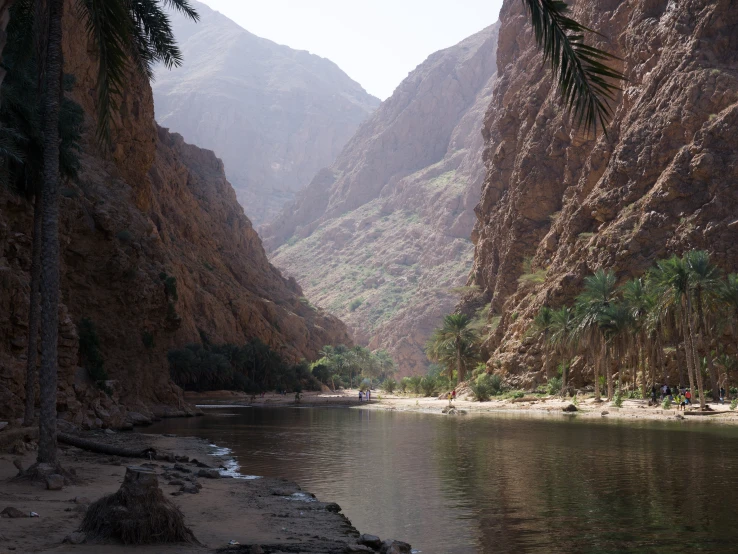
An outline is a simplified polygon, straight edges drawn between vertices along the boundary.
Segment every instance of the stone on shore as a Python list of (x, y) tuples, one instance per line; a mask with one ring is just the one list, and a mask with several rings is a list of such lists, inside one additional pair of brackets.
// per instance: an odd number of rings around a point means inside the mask
[(218, 469), (201, 469), (197, 472), (198, 477), (202, 477), (212, 479), (220, 479), (221, 475)]
[(8, 507), (5, 508), (1, 513), (0, 511), (0, 517), (5, 518), (22, 518), (29, 517), (27, 514), (21, 511), (14, 507)]
[(45, 481), (47, 490), (57, 491), (63, 489), (64, 483), (64, 476), (57, 474), (51, 474), (46, 477)]
[(411, 554), (411, 545), (405, 542), (389, 539), (385, 540), (381, 547), (380, 554)]
[(358, 543), (376, 549), (380, 549), (382, 545), (382, 541), (378, 536), (367, 534), (362, 534), (360, 537)]
[(562, 409), (563, 412), (571, 413), (579, 411), (578, 410), (578, 408), (572, 404), (569, 404), (563, 408)]

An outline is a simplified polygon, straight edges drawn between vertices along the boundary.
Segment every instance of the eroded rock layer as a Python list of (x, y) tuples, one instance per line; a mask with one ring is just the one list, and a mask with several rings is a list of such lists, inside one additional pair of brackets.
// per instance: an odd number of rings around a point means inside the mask
[[(308, 306), (296, 281), (285, 278), (268, 262), (259, 237), (236, 200), (236, 195), (224, 175), (223, 163), (211, 152), (192, 146), (154, 123), (152, 93), (147, 82), (131, 74), (116, 119), (113, 154), (104, 156), (89, 142), (81, 154), (82, 169), (78, 183), (63, 183), (61, 238), (63, 256), (60, 343), (60, 417), (87, 426), (117, 426), (161, 415), (184, 414), (189, 408), (183, 403), (180, 390), (169, 379), (167, 351), (207, 339), (215, 343), (241, 343), (257, 337), (291, 361), (315, 357), (323, 345), (350, 341), (343, 323)], [(18, 417), (22, 412), (27, 326), (32, 220), (32, 205), (2, 187), (0, 197), (0, 419)], [(69, 0), (65, 18), (65, 69), (76, 76), (75, 98), (86, 110), (89, 130), (93, 124), (95, 75), (84, 33)], [(96, 328), (112, 392), (109, 396), (93, 386), (80, 362), (78, 328), (81, 319), (89, 318)], [(164, 281), (170, 277), (176, 278), (176, 296)]]
[[(523, 377), (524, 384), (540, 379), (540, 343), (524, 334), (542, 303), (555, 308), (572, 301), (580, 289), (583, 277), (599, 268), (613, 269), (621, 280), (642, 273), (657, 259), (692, 248), (706, 248), (726, 271), (738, 269), (738, 105), (738, 8), (733, 0), (640, 1), (578, 0), (574, 15), (605, 36), (598, 44), (623, 59), (622, 68), (627, 78), (607, 136), (587, 137), (577, 133), (563, 115), (560, 100), (533, 40), (526, 15), (519, 0), (506, 0), (502, 10), (497, 62), (501, 72), (484, 125), (486, 174), (473, 235), (475, 254), (470, 283), (481, 287), (481, 296), (503, 318), (487, 345), (491, 368)], [(546, 275), (541, 284), (536, 279), (518, 280), (524, 272)]]
[(472, 262), (472, 245), (468, 239), (474, 222), (473, 207), (478, 199), (483, 176), (481, 124), (494, 87), (497, 28), (496, 24), (448, 49), (433, 54), (404, 80), (393, 94), (357, 132), (331, 167), (321, 171), (275, 221), (263, 229), (264, 242), (273, 252), (271, 261), (299, 279), (312, 299), (347, 322), (357, 340), (373, 348), (386, 348), (393, 354), (402, 375), (425, 372), (427, 361), (422, 347), (445, 313), (452, 311), (458, 295), (450, 290), (463, 285)]

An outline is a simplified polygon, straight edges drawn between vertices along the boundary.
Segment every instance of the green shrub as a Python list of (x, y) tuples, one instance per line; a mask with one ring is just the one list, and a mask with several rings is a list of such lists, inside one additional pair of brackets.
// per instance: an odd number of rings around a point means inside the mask
[(410, 383), (409, 384), (409, 388), (413, 394), (421, 394), (421, 386), (422, 376), (413, 376), (409, 378)]
[(141, 335), (142, 341), (145, 347), (149, 349), (154, 347), (155, 343), (153, 333), (147, 330), (143, 330)]
[(420, 388), (423, 395), (427, 397), (434, 396), (437, 392), (437, 380), (430, 376), (424, 376), (420, 381)]
[(361, 306), (363, 302), (363, 298), (357, 298), (350, 302), (349, 307), (349, 312), (353, 312)]
[(731, 402), (729, 408), (731, 410), (735, 410), (738, 406), (738, 398), (734, 398)]
[(523, 391), (514, 391), (512, 394), (512, 398), (516, 399), (518, 398), (522, 398), (525, 396), (525, 392)]
[(668, 398), (669, 397), (665, 398), (662, 404), (662, 408), (666, 410), (670, 409), (672, 404), (670, 399)]
[(616, 407), (621, 408), (623, 404), (623, 396), (622, 391), (619, 390), (616, 394), (614, 399), (613, 404)]
[(499, 376), (485, 373), (479, 376), (469, 384), (474, 400), (481, 402), (489, 401), (493, 395), (498, 394), (500, 390), (501, 380)]
[(403, 377), (400, 381), (398, 385), (399, 389), (400, 392), (404, 394), (408, 392), (408, 391), (411, 387), (411, 378), (407, 377)]
[(394, 392), (397, 388), (398, 384), (396, 380), (392, 378), (387, 378), (382, 384), (382, 390), (387, 393), (390, 394), (394, 393)]
[(109, 378), (104, 368), (104, 360), (100, 351), (100, 344), (98, 335), (93, 321), (88, 318), (83, 318), (80, 322), (78, 329), (79, 341), (79, 353), (82, 366), (86, 369), (89, 376), (99, 388), (105, 390), (105, 386), (104, 382)]
[(120, 241), (126, 243), (131, 242), (133, 238), (133, 236), (131, 232), (127, 230), (121, 230), (116, 234), (116, 238)]
[(555, 395), (561, 392), (562, 384), (562, 378), (558, 377), (553, 377), (548, 380), (546, 387), (546, 390), (549, 395)]
[(171, 301), (178, 301), (177, 280), (175, 276), (170, 276), (165, 272), (161, 272), (159, 275), (160, 280), (162, 280), (167, 298)]

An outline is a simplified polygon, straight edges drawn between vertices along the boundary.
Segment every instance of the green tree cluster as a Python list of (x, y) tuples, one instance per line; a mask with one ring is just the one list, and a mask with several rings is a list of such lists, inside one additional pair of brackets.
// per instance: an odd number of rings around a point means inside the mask
[(666, 381), (666, 348), (676, 351), (681, 385), (688, 384), (698, 395), (702, 409), (706, 403), (703, 371), (707, 377), (714, 398), (718, 397), (720, 385), (725, 385), (731, 369), (737, 367), (732, 357), (721, 351), (721, 340), (727, 327), (735, 328), (738, 323), (738, 274), (723, 276), (706, 251), (693, 250), (682, 255), (660, 260), (643, 276), (631, 279), (618, 286), (615, 273), (601, 269), (584, 279), (584, 288), (571, 306), (564, 306), (554, 310), (546, 306), (542, 307), (533, 323), (532, 330), (542, 335), (544, 346), (544, 366), (548, 370), (554, 363), (561, 362), (563, 366), (561, 390), (563, 395), (567, 387), (567, 370), (570, 360), (580, 354), (594, 370), (595, 396), (600, 399), (602, 376), (607, 387), (607, 399), (612, 400), (615, 394), (614, 374), (617, 374), (617, 390), (622, 392), (626, 375), (630, 375), (633, 391), (639, 386), (644, 398), (651, 386)]
[[(368, 380), (369, 386), (380, 385), (396, 373), (396, 368), (393, 358), (384, 350), (377, 350), (373, 352), (366, 348), (361, 346), (348, 347), (344, 345), (331, 346), (327, 344), (321, 351), (321, 358), (312, 365), (314, 374), (320, 381), (334, 390), (343, 387), (349, 387), (360, 386), (364, 380)], [(320, 375), (316, 374), (316, 367)]]

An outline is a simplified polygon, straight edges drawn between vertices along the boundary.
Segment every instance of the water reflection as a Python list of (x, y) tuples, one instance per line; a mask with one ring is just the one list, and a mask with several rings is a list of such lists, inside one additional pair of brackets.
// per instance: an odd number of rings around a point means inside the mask
[(738, 478), (738, 429), (688, 424), (696, 432), (684, 432), (686, 424), (595, 422), (512, 417), (449, 417), (340, 409), (235, 409), (231, 407), (211, 411), (235, 416), (164, 421), (152, 431), (206, 437), (213, 442), (232, 449), (243, 473), (292, 478), (322, 499), (338, 502), (352, 521), (361, 531), (407, 540), (425, 553), (519, 552), (635, 552), (738, 551), (732, 501)]

